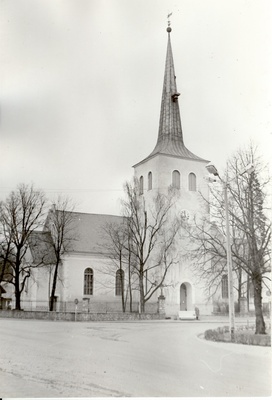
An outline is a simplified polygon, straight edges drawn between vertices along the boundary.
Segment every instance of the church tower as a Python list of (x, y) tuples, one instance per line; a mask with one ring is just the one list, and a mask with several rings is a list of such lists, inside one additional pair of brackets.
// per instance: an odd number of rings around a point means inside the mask
[(145, 159), (134, 165), (134, 172), (140, 183), (140, 191), (147, 199), (152, 196), (157, 191), (166, 193), (170, 186), (180, 191), (180, 207), (185, 210), (191, 215), (196, 214), (199, 205), (198, 192), (201, 192), (204, 196), (208, 196), (208, 185), (204, 178), (208, 174), (205, 167), (209, 161), (194, 154), (185, 146), (183, 136), (179, 105), (179, 98), (180, 94), (177, 89), (176, 77), (174, 67), (173, 57), (170, 34), (172, 30), (169, 25), (167, 29), (168, 38), (161, 106), (158, 135), (157, 142), (153, 151)]
[[(171, 33), (172, 29), (168, 25), (167, 32), (168, 38), (161, 106), (158, 135), (157, 142), (154, 149), (146, 158), (134, 165), (134, 176), (139, 179), (140, 194), (144, 196), (146, 203), (152, 202), (158, 192), (168, 194), (169, 188), (173, 188), (176, 194), (176, 203), (175, 208), (179, 215), (184, 213), (188, 219), (192, 218), (196, 215), (200, 215), (207, 211), (203, 205), (203, 196), (208, 199), (209, 193), (209, 189), (208, 184), (205, 178), (207, 174), (205, 167), (209, 161), (198, 156), (193, 153), (185, 146), (182, 129), (179, 105), (179, 98), (180, 94), (177, 89), (176, 75), (175, 74), (171, 41)], [(204, 298), (199, 290), (196, 289), (193, 275), (190, 271), (190, 266), (183, 263), (176, 268), (176, 270), (169, 279), (174, 282), (172, 290), (168, 289), (166, 295), (166, 300), (169, 306), (167, 310), (170, 314), (182, 310), (193, 310), (195, 306), (204, 303)]]

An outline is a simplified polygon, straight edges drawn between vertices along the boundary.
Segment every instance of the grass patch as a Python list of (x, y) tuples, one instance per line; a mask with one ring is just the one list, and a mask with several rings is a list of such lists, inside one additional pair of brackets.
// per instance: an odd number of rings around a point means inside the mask
[[(270, 326), (267, 330), (267, 333), (263, 335), (259, 334), (255, 334), (255, 325), (248, 326), (240, 326), (236, 327), (234, 335), (234, 343), (245, 344), (250, 345), (271, 346), (271, 330)], [(210, 329), (205, 331), (204, 335), (205, 339), (218, 342), (231, 342), (230, 332), (228, 326), (223, 326), (225, 327), (220, 327), (216, 329)]]

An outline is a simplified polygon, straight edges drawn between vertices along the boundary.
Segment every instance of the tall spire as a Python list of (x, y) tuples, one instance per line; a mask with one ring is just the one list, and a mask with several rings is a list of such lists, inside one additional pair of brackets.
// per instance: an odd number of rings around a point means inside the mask
[(178, 99), (180, 95), (177, 90), (176, 80), (170, 36), (172, 30), (169, 25), (167, 28), (168, 35), (168, 39), (163, 87), (159, 127), (157, 143), (153, 151), (147, 158), (149, 158), (157, 154), (164, 154), (189, 159), (204, 160), (195, 155), (186, 148), (184, 144), (183, 137)]

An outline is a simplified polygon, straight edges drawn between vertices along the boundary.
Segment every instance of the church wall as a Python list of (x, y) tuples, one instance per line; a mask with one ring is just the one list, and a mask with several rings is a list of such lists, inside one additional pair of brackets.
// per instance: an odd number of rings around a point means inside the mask
[[(206, 162), (202, 162), (163, 155), (160, 154), (135, 167), (135, 175), (138, 179), (142, 175), (144, 179), (144, 195), (147, 206), (151, 203), (158, 192), (167, 194), (172, 184), (172, 172), (177, 169), (180, 173), (180, 189), (174, 190), (176, 203), (169, 218), (175, 218), (175, 215), (179, 216), (182, 211), (186, 211), (192, 219), (195, 214), (202, 215), (209, 210), (204, 206), (204, 202), (198, 191), (200, 191), (204, 197), (208, 198), (209, 194), (208, 182), (203, 178), (207, 176), (206, 167)], [(190, 267), (190, 263), (186, 256), (186, 251), (190, 249), (190, 242), (186, 242), (181, 237), (177, 242), (176, 246), (177, 250), (180, 254), (180, 261), (178, 265), (174, 265), (169, 271), (165, 283), (164, 292), (166, 299), (165, 307), (167, 315), (175, 316), (181, 308), (181, 299), (180, 288), (183, 283), (187, 288), (187, 299), (186, 310), (194, 310), (195, 306), (199, 308), (202, 314), (210, 314), (212, 311), (212, 304), (207, 302), (203, 290), (200, 286)], [(188, 175), (193, 172), (196, 176), (196, 191), (189, 191)], [(152, 171), (152, 190), (148, 190), (148, 173)], [(156, 292), (153, 301), (159, 295)]]
[[(90, 310), (102, 312), (117, 311), (122, 312), (121, 299), (121, 295), (116, 296), (115, 292), (116, 276), (117, 267), (107, 255), (83, 254), (69, 254), (64, 257), (62, 263), (59, 267), (57, 284), (55, 293), (56, 299), (55, 311), (75, 311), (75, 298), (79, 303), (79, 310), (82, 310), (84, 301), (88, 300)], [(48, 311), (49, 307), (49, 283), (51, 291), (54, 270), (54, 266), (42, 266), (32, 269), (30, 278), (28, 278), (23, 292), (21, 296), (21, 306), (23, 310), (29, 311), (33, 310)], [(90, 267), (93, 271), (93, 294), (84, 294), (84, 271)], [(15, 306), (15, 302), (14, 287), (9, 284), (12, 301), (10, 305), (12, 310)], [(133, 309), (138, 309), (138, 292), (133, 292)], [(127, 275), (125, 271), (125, 291), (127, 287), (126, 283)]]
[[(81, 300), (84, 298), (89, 298), (94, 299), (106, 297), (114, 297), (115, 285), (115, 275), (116, 267), (113, 265), (111, 269), (111, 260), (104, 256), (97, 256), (88, 254), (90, 255), (72, 255), (66, 256), (63, 264), (64, 272), (64, 301), (72, 301), (75, 299)], [(88, 295), (84, 294), (84, 272), (87, 268), (91, 268), (93, 271), (93, 295)]]
[[(70, 305), (74, 308), (74, 300), (77, 299), (82, 303), (83, 299), (90, 299), (91, 302), (121, 302), (121, 296), (115, 296), (115, 274), (116, 268), (108, 257), (104, 256), (97, 256), (90, 254), (86, 255), (79, 254), (75, 255), (65, 255), (62, 265), (59, 266), (59, 276), (55, 293), (57, 298), (56, 309), (57, 311), (71, 308)], [(28, 280), (21, 297), (22, 303), (22, 308), (26, 310), (48, 310), (49, 298), (49, 280), (52, 288), (53, 270), (53, 266), (51, 272), (51, 279), (50, 276), (50, 271), (48, 266), (44, 266), (33, 269), (31, 277)], [(93, 272), (93, 295), (88, 295), (84, 294), (84, 272), (86, 268), (92, 268)]]
[[(59, 310), (62, 302), (74, 302), (75, 298), (81, 301), (85, 298), (89, 298), (93, 301), (120, 301), (120, 297), (115, 297), (115, 276), (116, 266), (112, 267), (109, 258), (104, 256), (84, 255), (67, 255), (63, 260), (63, 264), (59, 266), (58, 280), (55, 295), (57, 298), (57, 310)], [(52, 284), (54, 267), (52, 267), (50, 279), (50, 271), (48, 266), (43, 266), (32, 270), (32, 274), (27, 283), (21, 297), (23, 309), (28, 310), (34, 309), (47, 310), (49, 301), (49, 280), (52, 288)], [(93, 295), (84, 295), (84, 272), (86, 268), (93, 268)]]
[[(180, 189), (176, 191), (180, 209), (188, 210), (192, 214), (196, 213), (199, 209), (203, 214), (203, 201), (199, 192), (207, 199), (209, 195), (209, 189), (206, 180), (204, 179), (207, 175), (206, 169), (205, 167), (206, 163), (192, 160), (187, 160), (169, 156), (159, 155), (135, 167), (135, 176), (139, 179), (142, 175), (144, 179), (144, 193), (146, 200), (153, 200), (154, 195), (159, 191), (166, 194), (172, 184), (172, 174), (174, 170), (178, 170), (180, 173), (181, 182)], [(196, 191), (189, 191), (188, 178), (190, 173), (195, 173), (197, 181)], [(152, 172), (152, 190), (148, 190), (148, 172)]]
[[(63, 301), (67, 303), (66, 310), (68, 311), (74, 303), (75, 299), (79, 301), (78, 308), (80, 310), (87, 309), (93, 312), (101, 312), (122, 311), (122, 299), (121, 295), (116, 295), (115, 292), (117, 266), (108, 256), (104, 255), (86, 254), (75, 254), (66, 256), (63, 265), (64, 276), (63, 285)], [(91, 268), (93, 271), (93, 294), (84, 294), (84, 272), (87, 268)], [(139, 298), (137, 291), (133, 291), (133, 311), (137, 310)], [(124, 286), (125, 294), (127, 289), (127, 274), (125, 270), (124, 275)], [(129, 301), (127, 301), (126, 309), (129, 310)]]
[[(49, 298), (50, 266), (42, 266), (32, 269), (30, 278), (28, 279), (21, 297), (21, 305), (24, 310), (32, 310), (36, 309), (41, 310), (48, 310)], [(58, 281), (56, 291), (56, 296), (60, 296), (61, 286)], [(55, 267), (51, 266), (51, 270)], [(51, 275), (51, 282), (52, 280), (52, 273)]]
[(212, 301), (207, 301), (207, 300), (204, 294), (203, 287), (193, 272), (188, 261), (181, 259), (178, 266), (175, 266), (170, 270), (165, 282), (166, 287), (164, 289), (166, 300), (166, 313), (171, 316), (176, 316), (182, 308), (181, 304), (182, 298), (180, 291), (183, 284), (186, 286), (187, 296), (186, 303), (186, 310), (191, 311), (198, 307), (202, 315), (207, 315), (211, 314), (213, 310)]

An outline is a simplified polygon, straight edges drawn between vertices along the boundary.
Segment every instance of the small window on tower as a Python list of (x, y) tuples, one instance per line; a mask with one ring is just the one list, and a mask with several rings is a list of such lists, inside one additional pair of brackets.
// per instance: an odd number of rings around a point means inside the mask
[(190, 173), (188, 179), (188, 181), (189, 191), (196, 191), (196, 175), (194, 173)]
[(152, 173), (151, 170), (148, 174), (148, 190), (152, 190)]
[(144, 179), (142, 175), (139, 180), (139, 192), (141, 196), (144, 192)]
[(176, 170), (174, 170), (172, 174), (172, 186), (177, 189), (180, 189), (180, 172)]

